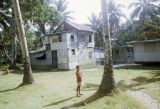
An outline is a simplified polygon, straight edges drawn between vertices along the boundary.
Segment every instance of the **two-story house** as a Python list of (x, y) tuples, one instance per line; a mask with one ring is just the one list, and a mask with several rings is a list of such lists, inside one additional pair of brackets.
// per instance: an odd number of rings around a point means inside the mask
[(91, 65), (95, 64), (94, 51), (94, 33), (95, 31), (89, 27), (85, 25), (76, 24), (68, 21), (66, 21), (59, 25), (59, 27), (52, 33), (54, 34), (49, 34), (42, 36), (44, 47), (40, 50), (34, 51), (30, 53), (32, 67), (45, 68), (51, 68), (66, 69), (68, 70), (73, 69), (78, 65), (82, 66)]

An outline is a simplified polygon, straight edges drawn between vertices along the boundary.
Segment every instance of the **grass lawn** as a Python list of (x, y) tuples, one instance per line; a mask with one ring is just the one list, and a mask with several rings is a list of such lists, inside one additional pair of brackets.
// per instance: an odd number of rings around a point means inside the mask
[[(99, 84), (100, 84), (103, 72), (102, 68), (98, 68), (98, 69), (86, 71), (87, 70), (82, 70), (83, 76), (83, 84), (82, 91), (83, 95), (80, 97), (75, 97), (76, 93), (75, 90), (76, 88), (75, 71), (47, 71), (43, 72), (33, 71), (35, 80), (35, 84), (27, 86), (16, 88), (22, 81), (23, 75), (18, 71), (13, 72), (8, 75), (2, 75), (3, 71), (0, 71), (0, 109), (58, 109), (72, 105), (80, 102), (89, 97), (93, 95), (98, 88)], [(73, 107), (79, 109), (145, 109), (145, 107), (133, 98), (128, 96), (125, 92), (128, 90), (140, 90), (156, 99), (160, 101), (160, 69), (157, 67), (135, 67), (137, 68), (119, 69), (114, 70), (116, 82), (119, 89), (120, 89), (120, 93), (100, 98), (90, 103), (80, 107)]]

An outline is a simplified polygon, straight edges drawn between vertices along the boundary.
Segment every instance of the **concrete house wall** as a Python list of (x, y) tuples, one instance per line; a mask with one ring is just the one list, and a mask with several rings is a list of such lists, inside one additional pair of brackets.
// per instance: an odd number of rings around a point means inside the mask
[(140, 41), (128, 43), (131, 44), (134, 48), (134, 50), (135, 62), (140, 63), (155, 63), (153, 62), (157, 63), (158, 62), (159, 64), (160, 60), (160, 40), (153, 40), (149, 41)]
[[(30, 59), (32, 67), (32, 68), (45, 69), (51, 69), (52, 67), (52, 60), (51, 51), (40, 51), (42, 52), (32, 53), (30, 55)], [(42, 55), (46, 55), (46, 58), (43, 60), (38, 60), (37, 58), (44, 56)]]

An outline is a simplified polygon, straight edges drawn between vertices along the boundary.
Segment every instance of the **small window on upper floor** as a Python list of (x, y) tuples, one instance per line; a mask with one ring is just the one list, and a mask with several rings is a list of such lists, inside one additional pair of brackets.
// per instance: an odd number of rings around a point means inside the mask
[(75, 35), (71, 35), (70, 39), (71, 37), (71, 42), (74, 42), (75, 41), (74, 36)]
[(57, 37), (59, 37), (59, 42), (62, 42), (62, 35), (61, 34)]
[(71, 49), (72, 56), (73, 55), (75, 55), (75, 49)]
[(92, 42), (92, 37), (93, 36), (89, 35), (89, 42)]

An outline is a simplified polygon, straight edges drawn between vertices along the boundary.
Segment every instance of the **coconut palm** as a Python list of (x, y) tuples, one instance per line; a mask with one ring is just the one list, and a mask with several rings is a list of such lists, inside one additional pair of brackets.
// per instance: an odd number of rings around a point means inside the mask
[(32, 70), (31, 67), (29, 54), (28, 50), (27, 41), (25, 35), (24, 25), (23, 25), (22, 21), (22, 17), (19, 4), (19, 0), (12, 0), (13, 4), (14, 11), (16, 22), (16, 23), (18, 29), (20, 44), (22, 52), (24, 65), (24, 70), (23, 83), (22, 83), (23, 85), (28, 84), (32, 84), (34, 82), (32, 74)]
[(157, 2), (160, 0), (138, 0), (134, 2), (129, 6), (129, 8), (133, 8), (133, 13), (132, 11), (131, 18), (135, 19), (133, 18), (137, 18), (141, 20), (145, 20), (149, 18), (149, 17), (153, 17), (154, 16), (158, 13), (159, 13), (158, 8), (159, 10), (159, 4)]
[(110, 25), (110, 29), (112, 30), (118, 27), (119, 27), (119, 26), (121, 19), (121, 18), (125, 18), (125, 15), (122, 11), (123, 6), (119, 4), (118, 4), (114, 1), (113, 0), (109, 0), (107, 4), (108, 6), (109, 19)]
[(60, 12), (63, 17), (64, 20), (68, 20), (73, 18), (69, 15), (73, 12), (72, 11), (68, 11), (68, 2), (65, 1), (67, 0), (56, 0), (54, 3), (57, 11)]
[(8, 0), (1, 0), (0, 3), (0, 26), (1, 30), (5, 30), (9, 25), (10, 27), (11, 14), (10, 9), (9, 11), (10, 5), (10, 4)]
[(100, 15), (98, 16), (97, 16), (94, 14), (93, 14), (88, 18), (90, 23), (91, 24), (87, 24), (96, 31), (95, 36), (95, 46), (98, 47), (103, 47), (103, 42), (102, 44), (103, 40), (103, 35), (102, 30), (103, 32), (102, 27), (102, 19)]
[(112, 57), (111, 43), (110, 38), (110, 31), (109, 26), (108, 13), (106, 11), (107, 9), (106, 4), (106, 0), (101, 0), (102, 13), (103, 29), (103, 36), (105, 40), (104, 39), (105, 46), (104, 51), (105, 49), (105, 60), (104, 71), (100, 87), (99, 88), (98, 92), (101, 93), (105, 94), (110, 93), (116, 88), (115, 83), (113, 72)]

